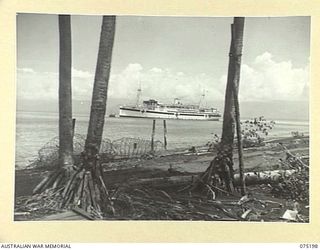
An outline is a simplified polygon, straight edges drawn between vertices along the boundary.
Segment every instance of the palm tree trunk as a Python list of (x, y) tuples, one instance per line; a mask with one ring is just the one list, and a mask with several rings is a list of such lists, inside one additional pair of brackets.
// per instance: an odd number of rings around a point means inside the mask
[[(193, 186), (193, 189), (203, 188), (207, 185), (215, 185), (216, 181), (214, 176), (218, 175), (220, 180), (223, 181), (226, 188), (229, 192), (233, 192), (234, 188), (233, 181), (234, 176), (233, 161), (234, 136), (235, 134), (235, 101), (234, 96), (238, 102), (239, 85), (240, 75), (241, 59), (243, 43), (244, 19), (243, 17), (235, 17), (234, 22), (231, 26), (231, 41), (229, 57), (228, 75), (225, 96), (225, 103), (223, 119), (223, 126), (221, 142), (219, 146), (217, 156), (212, 161), (208, 168), (200, 177), (200, 181)], [(239, 108), (238, 110), (237, 116), (239, 119)]]
[(111, 62), (115, 31), (115, 16), (104, 16), (103, 19), (100, 38), (99, 50), (97, 63), (96, 68), (94, 84), (91, 106), (90, 118), (86, 141), (85, 146), (85, 151), (93, 155), (97, 154), (99, 152), (102, 139), (103, 130), (105, 118), (107, 97), (109, 77), (110, 77)]
[(228, 77), (227, 80), (225, 95), (224, 113), (223, 116), (223, 124), (221, 142), (223, 144), (232, 146), (231, 151), (232, 152), (234, 136), (234, 120), (234, 115), (233, 94), (233, 85), (234, 73), (235, 67), (233, 59), (234, 47), (234, 24), (231, 24), (231, 41), (229, 53)]
[[(115, 16), (104, 16), (103, 18), (100, 39), (98, 56), (92, 97), (91, 110), (88, 131), (84, 151), (81, 155), (81, 161), (78, 166), (74, 166), (74, 170), (69, 175), (62, 171), (57, 171), (50, 175), (35, 188), (34, 193), (40, 192), (51, 187), (64, 187), (57, 195), (60, 200), (60, 207), (78, 206), (97, 217), (101, 218), (102, 214), (114, 213), (113, 204), (111, 200), (103, 178), (103, 174), (99, 160), (99, 152), (102, 138), (106, 108), (108, 84), (110, 75), (112, 51), (113, 47), (115, 31)], [(72, 59), (67, 57), (66, 61), (68, 62)], [(72, 119), (70, 119), (71, 124), (72, 129)], [(67, 104), (71, 107), (71, 103)], [(67, 69), (65, 66), (63, 70)]]
[(89, 213), (93, 212), (97, 215), (114, 213), (113, 204), (110, 199), (108, 191), (104, 182), (103, 175), (99, 158), (99, 152), (102, 139), (106, 108), (108, 85), (110, 75), (112, 52), (115, 33), (115, 16), (104, 16), (102, 23), (98, 55), (93, 90), (90, 117), (88, 131), (84, 151), (81, 155), (81, 162), (67, 182), (63, 190), (62, 195), (63, 201), (61, 207), (67, 207), (70, 205), (75, 205), (80, 207)]
[(59, 96), (59, 162), (60, 168), (53, 172), (53, 173), (46, 177), (34, 188), (33, 193), (40, 193), (46, 190), (63, 184), (65, 180), (69, 178), (73, 171), (73, 166), (74, 162), (73, 155), (73, 133), (72, 106), (71, 74), (72, 64), (71, 26), (70, 15), (59, 15), (58, 19), (59, 23)]
[(59, 15), (60, 52), (59, 65), (59, 159), (60, 165), (67, 168), (73, 165), (73, 132), (72, 109), (72, 103), (71, 80), (72, 54), (71, 41), (71, 32), (70, 15)]
[(235, 125), (235, 117), (234, 94), (234, 90), (236, 90), (236, 95), (238, 95), (239, 89), (240, 70), (241, 64), (241, 58), (243, 42), (244, 18), (238, 17), (234, 17), (234, 24), (231, 25), (231, 30), (232, 36), (230, 48), (229, 58), (228, 76), (226, 89), (225, 96), (225, 103), (223, 121), (223, 125), (222, 136), (221, 140), (222, 144), (229, 146), (229, 150), (228, 154), (232, 157), (232, 152), (234, 143)]
[(228, 167), (229, 176), (233, 179), (233, 154), (235, 131), (235, 98), (238, 99), (239, 85), (241, 64), (241, 60), (243, 43), (244, 21), (244, 17), (235, 17), (234, 22), (231, 26), (231, 41), (229, 57), (228, 76), (226, 89), (225, 96), (225, 103), (223, 121), (223, 126), (221, 142), (221, 149), (220, 153), (229, 159), (228, 161), (231, 163)]
[(240, 72), (241, 68), (241, 58), (243, 43), (244, 22), (244, 18), (239, 18), (235, 18), (234, 24), (234, 28), (233, 32), (235, 32), (234, 36), (236, 40), (234, 43), (235, 62), (234, 63), (235, 66), (233, 82), (233, 95), (234, 111), (236, 124), (237, 136), (237, 141), (239, 160), (240, 187), (242, 195), (245, 195), (246, 191), (245, 182), (245, 177), (243, 171), (244, 166), (243, 159), (243, 154), (242, 137), (241, 133), (240, 114), (239, 100), (238, 96), (239, 90)]

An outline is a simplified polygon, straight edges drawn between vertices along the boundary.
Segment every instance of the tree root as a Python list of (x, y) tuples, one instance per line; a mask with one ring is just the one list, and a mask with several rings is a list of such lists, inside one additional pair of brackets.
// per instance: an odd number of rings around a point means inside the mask
[(194, 191), (200, 191), (206, 190), (212, 193), (214, 192), (212, 188), (219, 192), (227, 193), (232, 195), (234, 192), (234, 183), (233, 176), (232, 161), (228, 159), (227, 155), (217, 155), (211, 162), (208, 168), (189, 186), (180, 190), (183, 191), (187, 190)]
[(59, 199), (60, 208), (71, 208), (78, 207), (91, 214), (96, 218), (101, 218), (105, 215), (114, 213), (113, 203), (109, 195), (109, 193), (103, 179), (100, 167), (93, 170), (89, 170), (83, 167), (83, 168), (70, 170), (71, 169), (61, 168), (53, 172), (44, 178), (33, 190), (33, 194), (38, 194), (44, 192), (49, 189), (54, 190), (59, 190), (59, 192), (54, 192), (53, 199)]

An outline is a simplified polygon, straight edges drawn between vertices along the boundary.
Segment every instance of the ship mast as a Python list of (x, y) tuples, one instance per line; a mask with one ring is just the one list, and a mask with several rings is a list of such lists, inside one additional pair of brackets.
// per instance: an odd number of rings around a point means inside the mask
[(139, 105), (142, 88), (141, 90), (141, 81), (139, 84), (139, 88), (137, 90), (136, 105), (137, 108)]
[(205, 96), (205, 89), (203, 89), (203, 92), (200, 99), (199, 103), (200, 104), (198, 105), (200, 110), (201, 106), (203, 103)]

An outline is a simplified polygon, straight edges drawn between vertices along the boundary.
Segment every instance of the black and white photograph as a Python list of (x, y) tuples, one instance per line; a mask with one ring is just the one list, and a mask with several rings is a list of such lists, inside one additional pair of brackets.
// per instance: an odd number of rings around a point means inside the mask
[(83, 221), (87, 220), (106, 221), (185, 221), (254, 222), (309, 223), (310, 198), (309, 187), (309, 119), (310, 45), (311, 16), (195, 16), (99, 15), (16, 13), (16, 95), (14, 221)]

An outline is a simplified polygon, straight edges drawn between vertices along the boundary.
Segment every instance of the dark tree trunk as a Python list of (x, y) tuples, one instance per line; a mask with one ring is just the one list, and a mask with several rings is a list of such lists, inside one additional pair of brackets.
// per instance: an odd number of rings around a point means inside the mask
[[(56, 171), (47, 177), (34, 189), (34, 193), (41, 192), (49, 188), (58, 188), (62, 191), (53, 193), (58, 198), (61, 207), (79, 207), (93, 215), (93, 217), (101, 218), (105, 214), (114, 213), (113, 204), (109, 196), (108, 191), (104, 182), (101, 166), (98, 155), (102, 138), (106, 106), (108, 85), (110, 73), (112, 51), (115, 32), (115, 16), (104, 16), (102, 24), (99, 48), (92, 99), (90, 118), (84, 153), (81, 154), (81, 160), (78, 166), (73, 166), (73, 171), (66, 174), (64, 169)], [(72, 119), (70, 119), (70, 128), (72, 128)]]
[(234, 31), (234, 24), (231, 24), (231, 42), (229, 52), (229, 57), (228, 74), (226, 87), (225, 94), (225, 102), (224, 106), (223, 123), (222, 132), (221, 143), (225, 145), (231, 145), (231, 152), (233, 147), (234, 133), (234, 116), (233, 95), (234, 73), (235, 67), (234, 62), (232, 56), (233, 56), (234, 44), (233, 29)]
[[(235, 102), (234, 97), (237, 100), (239, 88), (240, 73), (242, 49), (243, 45), (244, 17), (235, 17), (234, 22), (231, 26), (231, 42), (229, 56), (228, 76), (227, 81), (225, 97), (225, 103), (223, 119), (223, 123), (222, 136), (217, 155), (213, 160), (208, 168), (200, 178), (200, 181), (193, 188), (205, 187), (207, 185), (215, 185), (217, 181), (222, 181), (229, 192), (233, 192), (234, 187), (233, 182), (234, 173), (233, 164), (233, 153), (235, 129)], [(216, 176), (219, 176), (219, 180), (216, 180)], [(238, 111), (237, 115), (239, 115), (239, 108)]]
[[(73, 204), (76, 204), (88, 212), (93, 211), (104, 214), (114, 213), (113, 203), (110, 199), (108, 191), (104, 182), (103, 175), (99, 158), (99, 153), (102, 139), (106, 110), (107, 98), (109, 78), (110, 76), (112, 54), (115, 32), (115, 26), (116, 16), (103, 16), (100, 38), (99, 49), (94, 82), (92, 98), (89, 124), (84, 152), (82, 154), (82, 169), (74, 179), (80, 179), (76, 186), (78, 187), (75, 192), (78, 195), (70, 195)], [(66, 188), (66, 197), (70, 191)], [(83, 190), (82, 192), (81, 186), (83, 186)]]
[(99, 50), (94, 83), (94, 87), (92, 97), (90, 118), (86, 141), (85, 146), (85, 151), (90, 153), (91, 155), (99, 153), (102, 137), (105, 118), (108, 87), (108, 85), (110, 74), (112, 53), (115, 31), (115, 16), (104, 16), (103, 19), (101, 32), (100, 39)]
[[(223, 121), (223, 128), (221, 142), (222, 144), (227, 146), (229, 155), (232, 159), (232, 152), (234, 143), (235, 125), (235, 117), (234, 94), (238, 96), (241, 64), (241, 59), (243, 43), (244, 17), (235, 17), (234, 22), (231, 26), (231, 32), (232, 36), (230, 48), (229, 59), (228, 76), (226, 89), (225, 96), (225, 103)], [(236, 93), (233, 91), (236, 90)]]
[(234, 72), (235, 72), (233, 88), (233, 95), (234, 111), (236, 123), (237, 137), (237, 141), (239, 160), (239, 167), (240, 183), (241, 195), (245, 195), (246, 191), (245, 184), (245, 179), (243, 170), (244, 166), (243, 159), (243, 150), (241, 130), (240, 115), (240, 108), (238, 95), (239, 91), (239, 86), (241, 66), (241, 58), (243, 43), (244, 18), (235, 18), (233, 29), (234, 34), (236, 32), (238, 33), (233, 35), (237, 40), (234, 43), (235, 49), (234, 47), (235, 59), (235, 67)]
[(59, 15), (58, 19), (59, 25), (59, 98), (59, 166), (61, 167), (46, 177), (34, 188), (33, 193), (40, 193), (48, 189), (62, 186), (72, 173), (74, 169), (73, 150), (73, 134), (74, 134), (72, 114), (72, 99), (71, 80), (72, 58), (71, 31), (71, 24), (70, 15)]
[(59, 63), (59, 161), (60, 165), (67, 168), (73, 166), (73, 132), (72, 109), (72, 102), (71, 79), (72, 56), (71, 37), (71, 32), (70, 15), (59, 15), (60, 52)]
[(104, 214), (114, 213), (113, 204), (110, 199), (108, 191), (104, 182), (103, 175), (99, 158), (99, 154), (102, 137), (105, 118), (107, 98), (108, 84), (110, 75), (112, 52), (115, 33), (115, 16), (103, 16), (100, 38), (98, 56), (95, 75), (92, 98), (90, 117), (87, 136), (84, 151), (81, 155), (81, 162), (67, 183), (62, 193), (63, 201), (62, 206), (75, 205), (90, 213), (100, 216)]
[[(244, 21), (244, 17), (235, 17), (234, 22), (231, 26), (231, 41), (229, 57), (228, 77), (227, 82), (225, 98), (225, 104), (223, 120), (223, 128), (221, 142), (221, 149), (220, 153), (227, 157), (229, 162), (227, 171), (228, 171), (231, 178), (230, 182), (227, 186), (232, 185), (233, 174), (233, 153), (236, 121), (235, 118), (236, 113), (235, 106), (235, 98), (238, 106), (238, 97), (240, 76), (241, 64), (241, 60), (243, 43)], [(227, 189), (232, 189), (232, 186)], [(239, 112), (239, 108), (237, 111)]]

